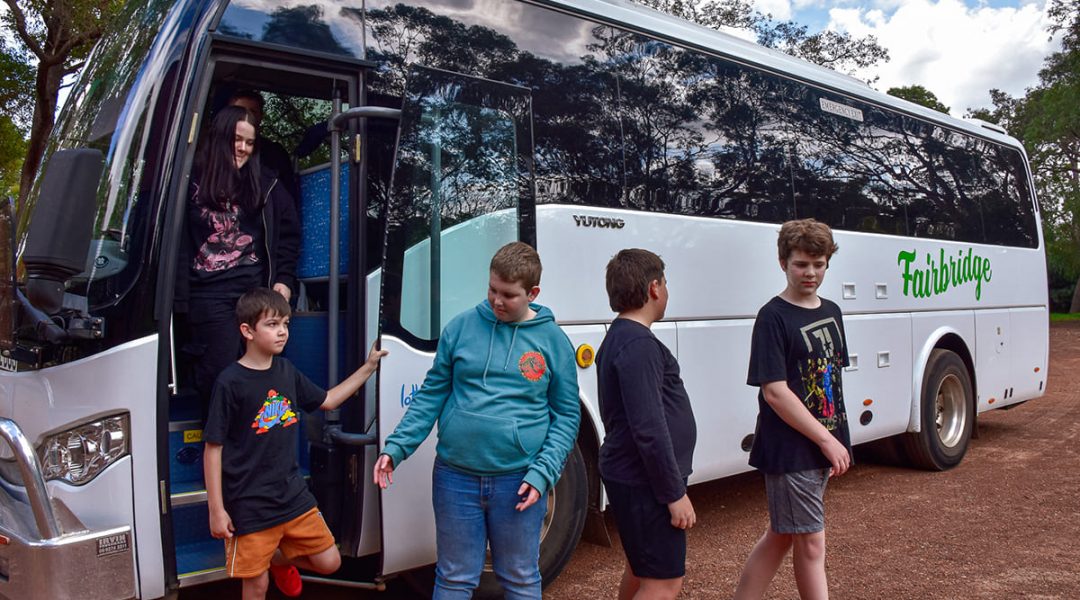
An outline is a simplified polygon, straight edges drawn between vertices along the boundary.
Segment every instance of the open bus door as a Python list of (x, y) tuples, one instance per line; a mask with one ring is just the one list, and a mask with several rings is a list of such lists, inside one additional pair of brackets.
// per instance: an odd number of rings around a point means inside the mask
[[(386, 209), (387, 229), (380, 308), (381, 346), (391, 352), (381, 363), (378, 384), (378, 438), (380, 450), (406, 412), (432, 363), (440, 331), (451, 318), (476, 304), (487, 290), (489, 261), (499, 247), (516, 239), (536, 244), (532, 174), (531, 93), (529, 89), (416, 66), (410, 70), (403, 103), (391, 192)], [(435, 530), (431, 499), (431, 475), (436, 442), (434, 431), (406, 462), (395, 466), (393, 486), (381, 492), (382, 574), (391, 574), (435, 562)]]

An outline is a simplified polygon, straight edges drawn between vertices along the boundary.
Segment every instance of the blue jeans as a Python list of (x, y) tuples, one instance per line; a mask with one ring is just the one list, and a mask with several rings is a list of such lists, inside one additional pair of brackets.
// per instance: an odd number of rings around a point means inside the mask
[(514, 510), (520, 499), (517, 493), (526, 472), (487, 477), (470, 475), (456, 470), (436, 459), (433, 474), (433, 496), (437, 541), (436, 579), (433, 600), (469, 599), (479, 582), (484, 565), (487, 547), (490, 542), (494, 572), (504, 591), (506, 600), (541, 600), (541, 579), (538, 562), (541, 529), (546, 512), (546, 494), (536, 503), (524, 511)]

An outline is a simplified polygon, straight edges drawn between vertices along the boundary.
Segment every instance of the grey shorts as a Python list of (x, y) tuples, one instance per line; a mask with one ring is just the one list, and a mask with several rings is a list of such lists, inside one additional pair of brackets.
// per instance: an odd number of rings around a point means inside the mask
[(824, 504), (823, 499), (829, 476), (829, 468), (824, 468), (780, 474), (764, 474), (765, 478), (771, 529), (778, 534), (797, 534), (814, 533), (824, 530)]

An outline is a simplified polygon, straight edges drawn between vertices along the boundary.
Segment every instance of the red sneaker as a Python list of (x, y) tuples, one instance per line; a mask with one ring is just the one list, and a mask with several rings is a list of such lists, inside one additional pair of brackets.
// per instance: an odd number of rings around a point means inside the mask
[(282, 593), (289, 597), (297, 597), (301, 594), (302, 588), (302, 581), (297, 568), (293, 565), (278, 566), (270, 565), (270, 573), (275, 584)]

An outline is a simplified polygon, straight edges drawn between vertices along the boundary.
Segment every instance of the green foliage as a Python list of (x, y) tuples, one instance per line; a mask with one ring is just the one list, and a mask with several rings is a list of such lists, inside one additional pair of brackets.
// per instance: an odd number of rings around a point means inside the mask
[(934, 93), (930, 91), (922, 85), (910, 85), (901, 87), (893, 87), (887, 90), (887, 94), (944, 113), (949, 113), (950, 108), (941, 103)]
[(15, 125), (9, 116), (0, 116), (0, 198), (17, 195), (20, 170), (26, 150), (26, 143), (22, 131)]
[[(18, 212), (23, 212), (31, 183), (40, 166), (47, 139), (52, 130), (59, 91), (64, 77), (80, 70), (84, 60), (111, 20), (124, 4), (123, 0), (4, 0), (8, 9), (0, 18), (0, 24), (6, 37), (16, 40), (21, 45), (9, 50), (5, 47), (0, 65), (0, 77), (9, 71), (17, 77), (12, 80), (13, 94), (19, 99), (21, 110), (30, 111), (29, 106), (33, 106), (31, 118), (15, 111), (16, 124), (28, 122), (29, 132), (19, 185)], [(37, 63), (32, 72), (26, 70), (32, 60)]]
[(4, 37), (0, 36), (0, 112), (10, 117), (24, 129), (27, 129), (32, 115), (33, 97), (34, 70), (28, 54), (20, 48), (8, 42)]
[(25, 52), (0, 37), (0, 198), (17, 195), (20, 172), (27, 148), (25, 137), (32, 115), (33, 69)]
[(847, 33), (828, 31), (810, 33), (807, 27), (791, 21), (777, 22), (771, 15), (758, 12), (747, 0), (635, 0), (639, 3), (669, 14), (715, 29), (728, 27), (753, 31), (759, 44), (850, 75), (859, 69), (874, 65), (889, 59), (888, 51), (879, 44), (874, 36), (856, 38)]
[(1050, 34), (1062, 33), (1062, 49), (1047, 58), (1039, 75), (1041, 81), (1021, 98), (1013, 98), (997, 90), (991, 90), (994, 110), (970, 111), (970, 115), (1000, 124), (1023, 143), (1028, 153), (1038, 193), (1046, 245), (1051, 302), (1057, 308), (1064, 308), (1074, 312), (1080, 311), (1080, 299), (1075, 292), (1080, 273), (1080, 102), (1080, 27), (1080, 6), (1071, 0), (1053, 0), (1048, 12), (1052, 21)]

